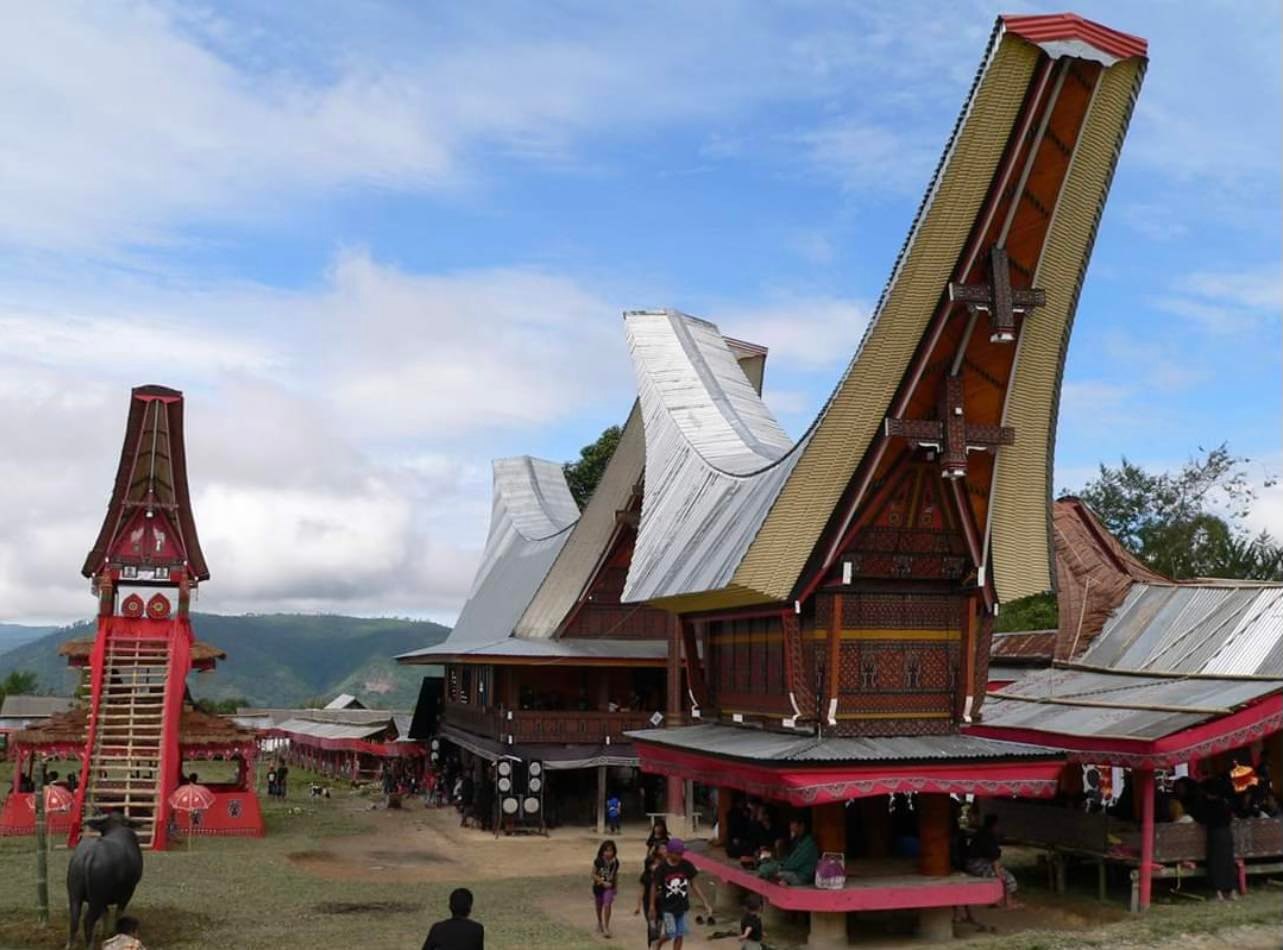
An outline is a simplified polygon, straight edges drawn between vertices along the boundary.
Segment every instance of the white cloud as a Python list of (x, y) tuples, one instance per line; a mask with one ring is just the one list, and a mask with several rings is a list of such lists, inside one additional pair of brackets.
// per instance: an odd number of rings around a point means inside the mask
[(928, 184), (933, 165), (945, 143), (927, 141), (923, 136), (910, 134), (891, 125), (860, 117), (848, 117), (797, 134), (796, 141), (802, 146), (809, 161), (817, 170), (836, 181), (845, 189), (874, 189), (880, 192), (918, 193)]
[(1159, 308), (1187, 319), (1209, 332), (1222, 335), (1250, 332), (1259, 329), (1264, 321), (1277, 321), (1283, 309), (1283, 278), (1275, 265), (1265, 268), (1234, 271), (1204, 271), (1191, 273), (1175, 281), (1171, 291), (1159, 297), (1155, 302)]
[[(202, 595), (206, 610), (324, 609), (450, 617), (468, 588), (489, 515), (489, 456), (512, 450), (509, 433), (520, 433), (520, 450), (534, 450), (555, 424), (589, 403), (628, 405), (632, 385), (617, 308), (570, 279), (528, 270), (488, 270), (431, 276), (405, 274), (354, 251), (339, 256), (325, 285), (311, 292), (284, 293), (264, 288), (143, 285), (131, 280), (98, 284), (94, 301), (78, 292), (43, 291), (25, 306), (0, 309), (0, 426), (0, 476), (8, 487), (0, 502), (0, 616), (69, 620), (93, 609), (77, 571), (101, 521), (118, 453), (130, 386), (147, 381), (174, 385), (187, 391), (189, 463), (197, 521), (214, 577)], [(272, 319), (235, 323), (218, 314), (270, 314)], [(166, 312), (184, 315), (165, 323), (154, 315)]]
[(778, 300), (761, 308), (718, 307), (709, 315), (726, 335), (767, 346), (770, 352), (768, 359), (768, 374), (839, 366), (849, 361), (868, 324), (870, 309), (861, 302), (826, 296), (781, 296)]

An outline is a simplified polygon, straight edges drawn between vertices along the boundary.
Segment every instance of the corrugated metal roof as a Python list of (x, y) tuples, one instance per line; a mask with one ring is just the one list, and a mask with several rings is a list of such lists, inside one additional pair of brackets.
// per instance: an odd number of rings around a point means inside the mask
[(67, 697), (58, 697), (11, 694), (5, 696), (0, 709), (0, 717), (19, 719), (34, 719), (45, 718), (70, 709), (75, 701)]
[[(495, 460), (492, 512), (487, 544), (469, 597), (445, 643), (455, 648), (462, 645), (486, 643), (509, 636), (560, 552), (580, 514), (558, 463), (522, 456)], [(426, 651), (416, 651), (398, 656), (398, 660), (422, 655)]]
[(1034, 672), (986, 698), (982, 725), (986, 727), (1019, 728), (1083, 737), (1157, 739), (1205, 722), (1283, 689), (1283, 679), (1275, 680), (1140, 675), (1059, 668)]
[(382, 732), (387, 728), (388, 722), (364, 725), (352, 725), (295, 718), (281, 723), (277, 728), (284, 732), (324, 739), (364, 739)]
[(1026, 660), (1030, 661), (1039, 660), (1051, 661), (1054, 656), (1057, 630), (1044, 630), (994, 633), (992, 637), (990, 655), (992, 659)]
[(338, 695), (325, 706), (326, 709), (347, 709), (354, 706), (360, 708), (359, 702), (353, 694), (344, 693)]
[(1135, 585), (1079, 662), (1085, 666), (1152, 672), (1283, 676), (1283, 585), (1267, 585), (1248, 582), (1235, 587), (1218, 584)]
[(1032, 758), (1060, 755), (1059, 751), (1045, 747), (958, 734), (912, 737), (823, 737), (799, 736), (770, 732), (752, 728), (712, 723), (665, 729), (650, 729), (627, 733), (632, 739), (671, 747), (741, 759), (798, 762), (907, 762), (930, 760)]
[(638, 383), (640, 408), (645, 429), (646, 474), (641, 521), (623, 599), (632, 602), (718, 589), (728, 583), (797, 457), (789, 440), (755, 390), (715, 325), (674, 311), (646, 311), (626, 314), (626, 329)]
[(665, 660), (667, 653), (667, 642), (663, 640), (593, 638), (561, 638), (556, 639), (511, 637), (482, 644), (453, 645), (447, 641), (404, 657), (447, 659), (455, 657), (553, 659), (572, 660), (576, 659)]

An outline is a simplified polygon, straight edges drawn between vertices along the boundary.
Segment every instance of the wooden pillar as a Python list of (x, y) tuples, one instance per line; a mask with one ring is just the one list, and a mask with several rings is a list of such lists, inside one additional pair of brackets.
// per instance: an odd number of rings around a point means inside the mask
[[(670, 615), (668, 633), (668, 650), (666, 672), (666, 728), (681, 726), (683, 719), (682, 674), (682, 634), (680, 618)], [(677, 819), (672, 830), (676, 831), (685, 812), (682, 780), (678, 776), (670, 774), (666, 776), (666, 793), (665, 810), (670, 817)]]
[[(915, 800), (918, 822), (919, 846), (919, 873), (925, 876), (948, 876), (952, 871), (950, 856), (951, 823), (951, 806), (948, 794), (918, 794)], [(920, 908), (917, 933), (920, 938), (927, 941), (950, 941), (953, 936), (952, 920), (953, 912), (950, 907)]]
[(717, 790), (717, 843), (725, 846), (729, 840), (729, 817), (734, 800), (735, 792), (730, 787), (720, 786)]
[[(828, 802), (811, 808), (812, 833), (820, 852), (834, 852), (846, 854), (846, 810), (843, 802)], [(816, 950), (825, 950), (847, 946), (846, 916), (844, 912), (816, 912), (810, 912), (810, 923), (807, 946)]]
[(951, 813), (949, 796), (944, 794), (917, 794), (915, 803), (918, 816), (919, 848), (919, 874), (931, 876), (945, 876), (951, 873), (950, 848), (951, 826)]
[(1133, 779), (1136, 783), (1135, 793), (1140, 800), (1141, 814), (1141, 854), (1139, 905), (1140, 910), (1147, 910), (1151, 903), (1154, 847), (1154, 815), (1155, 809), (1154, 774), (1151, 769), (1133, 772)]
[(597, 769), (596, 822), (596, 831), (598, 835), (604, 835), (606, 821), (605, 806), (607, 790), (607, 767), (600, 764)]
[(856, 799), (856, 805), (860, 810), (861, 827), (869, 859), (879, 859), (888, 857), (891, 852), (891, 839), (892, 831), (889, 813), (889, 797), (884, 795)]

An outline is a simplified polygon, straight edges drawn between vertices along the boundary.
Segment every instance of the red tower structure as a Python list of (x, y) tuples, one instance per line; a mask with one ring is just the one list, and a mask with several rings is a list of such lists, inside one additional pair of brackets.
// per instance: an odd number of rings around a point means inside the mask
[(192, 590), (210, 576), (198, 541), (188, 490), (183, 428), (183, 396), (178, 390), (152, 385), (133, 389), (125, 436), (109, 507), (100, 533), (83, 566), (99, 604), (96, 636), (89, 662), (90, 692), (82, 771), (69, 839), (77, 840), (83, 818), (99, 810), (118, 810), (145, 823), (139, 832), (140, 844), (157, 849), (166, 848), (170, 795), (181, 780), (180, 730), (186, 679), (191, 667), (193, 635), (188, 612)]

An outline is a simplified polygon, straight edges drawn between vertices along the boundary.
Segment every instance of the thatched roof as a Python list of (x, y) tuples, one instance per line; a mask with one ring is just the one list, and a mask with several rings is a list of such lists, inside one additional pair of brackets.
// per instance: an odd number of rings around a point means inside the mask
[[(229, 719), (185, 707), (181, 712), (180, 745), (231, 745), (252, 744), (255, 740), (255, 732), (237, 725)], [(82, 707), (51, 716), (47, 722), (12, 734), (10, 744), (27, 745), (65, 745), (83, 742), (86, 734), (87, 711)]]
[[(66, 657), (74, 665), (88, 662), (95, 642), (94, 638), (77, 639), (64, 642), (58, 648), (59, 655)], [(226, 659), (227, 654), (222, 649), (210, 644), (195, 640), (192, 646), (191, 657), (193, 664), (207, 664)]]
[(1119, 543), (1085, 503), (1074, 497), (1065, 497), (1054, 503), (1053, 518), (1059, 613), (1059, 625), (1055, 655), (1057, 659), (1072, 660), (1084, 652), (1135, 583), (1168, 584), (1173, 582), (1148, 567)]

